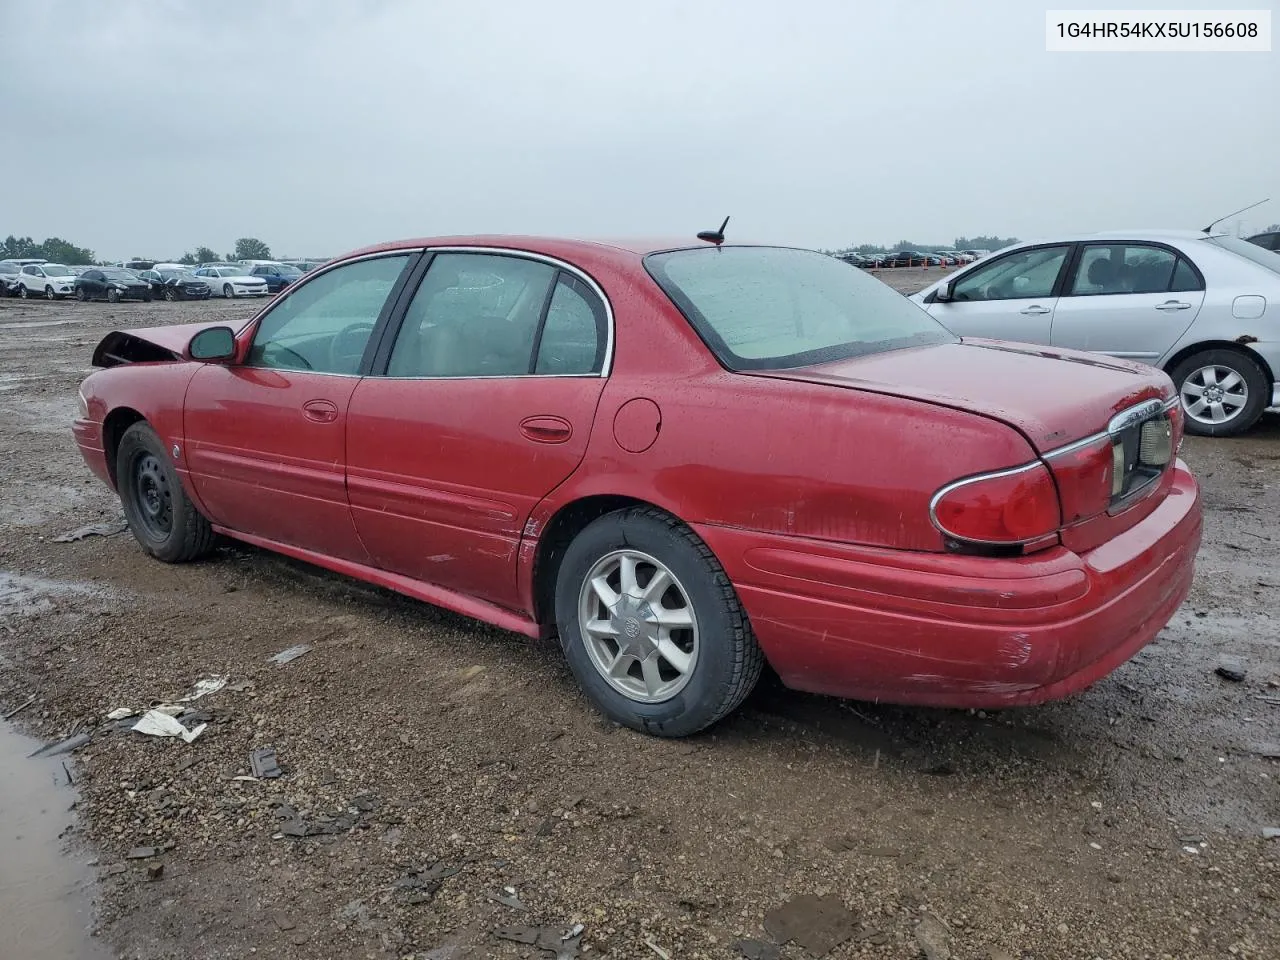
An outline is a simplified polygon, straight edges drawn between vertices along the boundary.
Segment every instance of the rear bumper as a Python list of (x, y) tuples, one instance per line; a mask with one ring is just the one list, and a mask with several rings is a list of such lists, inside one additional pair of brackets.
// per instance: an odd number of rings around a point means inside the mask
[(921, 705), (992, 708), (1033, 704), (1066, 697), (1093, 684), (1133, 656), (1165, 626), (1190, 590), (1202, 525), (1198, 486), (1179, 460), (1166, 499), (1138, 524), (1093, 550), (1077, 554), (1060, 546), (1025, 558), (995, 559), (865, 548), (702, 525), (698, 531), (724, 565), (746, 609), (766, 657), (787, 685), (799, 689), (852, 698)]

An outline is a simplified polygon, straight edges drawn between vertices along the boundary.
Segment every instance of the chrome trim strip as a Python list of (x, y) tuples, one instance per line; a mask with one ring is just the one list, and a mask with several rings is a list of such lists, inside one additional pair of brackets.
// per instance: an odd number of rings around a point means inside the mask
[(1270, 407), (1275, 408), (1280, 408), (1280, 381), (1279, 381), (1273, 385)]
[(998, 546), (1017, 546), (1031, 541), (1027, 540), (1013, 541), (991, 540), (983, 540), (961, 537), (943, 528), (936, 515), (936, 504), (947, 494), (963, 486), (978, 482), (1010, 476), (1030, 471), (1045, 466), (1037, 460), (1020, 466), (971, 476), (954, 481), (940, 488), (932, 497), (929, 504), (929, 512), (931, 521), (937, 530), (949, 539), (971, 543)]
[[(1154, 399), (1142, 402), (1121, 412), (1109, 422), (1108, 429), (1095, 433), (1061, 447), (1056, 448), (1041, 455), (1041, 459), (1047, 461), (1072, 452), (1096, 442), (1101, 439), (1114, 435), (1111, 425), (1131, 411), (1144, 407), (1151, 408), (1148, 416), (1154, 414), (1156, 409), (1153, 404), (1159, 403), (1159, 411), (1166, 412), (1171, 410), (1180, 403), (1180, 398), (1176, 396), (1166, 401), (1161, 402)], [(1280, 403), (1280, 384), (1277, 384), (1277, 398)]]
[(1113, 436), (1165, 410), (1165, 401), (1153, 399), (1132, 406), (1116, 414), (1108, 423), (1106, 432)]

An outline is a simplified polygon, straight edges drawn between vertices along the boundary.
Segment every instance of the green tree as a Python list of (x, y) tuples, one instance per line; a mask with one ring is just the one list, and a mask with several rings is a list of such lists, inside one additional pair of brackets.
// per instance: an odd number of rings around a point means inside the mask
[(80, 247), (60, 238), (48, 238), (41, 244), (42, 256), (48, 260), (64, 264), (92, 264), (96, 258), (94, 251)]
[(0, 245), (0, 259), (7, 259), (37, 257), (41, 255), (37, 252), (38, 246), (30, 236), (20, 238), (10, 235)]
[(216, 262), (220, 259), (214, 250), (206, 246), (198, 246), (194, 252), (185, 253), (181, 262), (191, 264), (196, 264), (212, 262)]
[(236, 241), (234, 254), (230, 259), (238, 260), (255, 259), (268, 260), (272, 259), (270, 250), (267, 244), (257, 238), (241, 238)]
[(952, 249), (957, 250), (976, 249), (994, 251), (1018, 242), (1018, 238), (1011, 237), (1007, 238), (1002, 238), (994, 236), (979, 236), (970, 238), (962, 237), (956, 238)]
[(1280, 223), (1273, 223), (1267, 227), (1263, 232), (1271, 233), (1272, 232), (1280, 232)]

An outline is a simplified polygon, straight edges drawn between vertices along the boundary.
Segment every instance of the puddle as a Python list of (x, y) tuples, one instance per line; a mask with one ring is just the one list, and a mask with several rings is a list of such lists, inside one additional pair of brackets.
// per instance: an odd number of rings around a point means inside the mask
[(61, 835), (75, 818), (69, 809), (75, 797), (62, 766), (62, 758), (27, 758), (41, 743), (15, 733), (10, 724), (0, 720), (0, 848), (0, 945), (0, 954), (31, 960), (108, 960), (107, 949), (90, 937), (92, 880), (87, 851), (66, 851)]
[(10, 616), (28, 616), (45, 612), (53, 608), (55, 598), (89, 594), (96, 591), (88, 585), (43, 579), (4, 572), (0, 572), (0, 619)]

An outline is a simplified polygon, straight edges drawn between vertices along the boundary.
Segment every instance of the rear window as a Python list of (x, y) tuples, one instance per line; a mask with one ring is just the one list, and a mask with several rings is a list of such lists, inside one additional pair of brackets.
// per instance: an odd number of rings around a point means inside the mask
[(957, 341), (956, 337), (919, 307), (881, 281), (840, 260), (812, 251), (791, 248), (726, 246), (691, 249), (648, 255), (644, 265), (724, 366), (732, 370), (769, 369), (804, 366), (907, 347)]
[(1216, 236), (1205, 239), (1208, 242), (1214, 244), (1251, 261), (1275, 273), (1280, 274), (1280, 253), (1271, 251), (1246, 240), (1229, 236)]

